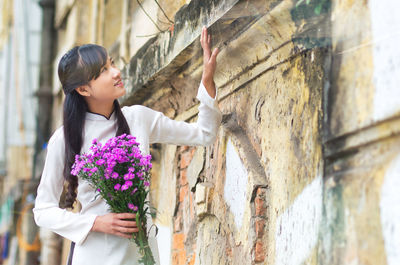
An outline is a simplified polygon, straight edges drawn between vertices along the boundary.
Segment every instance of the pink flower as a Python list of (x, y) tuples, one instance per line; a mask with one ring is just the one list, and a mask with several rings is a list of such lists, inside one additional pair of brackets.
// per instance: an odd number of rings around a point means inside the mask
[(138, 211), (138, 207), (131, 203), (128, 203), (128, 208), (134, 211)]
[(150, 184), (148, 181), (144, 181), (144, 185), (147, 187), (151, 185)]
[(116, 185), (115, 183), (114, 189), (116, 190), (120, 190), (121, 186), (121, 184), (117, 183)]
[(105, 162), (105, 160), (104, 159), (100, 159), (96, 161), (96, 164), (99, 165), (99, 166), (104, 164)]

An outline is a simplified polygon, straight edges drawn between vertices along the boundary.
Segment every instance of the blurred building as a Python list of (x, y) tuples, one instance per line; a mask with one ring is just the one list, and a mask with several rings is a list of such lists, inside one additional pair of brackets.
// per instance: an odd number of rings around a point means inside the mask
[[(79, 0), (41, 1), (43, 28), (33, 30), (33, 21), (23, 30), (18, 27), (35, 13), (23, 16), (25, 8), (39, 12), (36, 1), (2, 1), (0, 100), (1, 104), (0, 174), (2, 178), (1, 234), (9, 249), (7, 254), (8, 264), (37, 264), (22, 262), (29, 251), (17, 240), (18, 220), (21, 220), (22, 235), (29, 246), (36, 246), (35, 229), (24, 209), (31, 207), (30, 194), (40, 178), (46, 142), (53, 131), (61, 125), (63, 93), (55, 70), (62, 55), (73, 46), (86, 43), (97, 43), (106, 47), (121, 69), (127, 94), (121, 101), (122, 105), (142, 104), (163, 112), (171, 118), (191, 122), (196, 120), (198, 103), (195, 99), (202, 72), (202, 54), (199, 39), (202, 26), (206, 25), (213, 37), (213, 47), (219, 47), (218, 66), (215, 79), (218, 89), (218, 101), (224, 117), (216, 142), (208, 148), (154, 144), (151, 148), (154, 162), (151, 196), (152, 203), (158, 210), (154, 221), (159, 229), (158, 237), (161, 264), (390, 264), (400, 264), (400, 153), (400, 51), (397, 47), (400, 40), (400, 20), (396, 13), (400, 6), (397, 0), (378, 1), (330, 0), (214, 0), (210, 1), (130, 0)], [(35, 250), (37, 261), (44, 265), (65, 264), (70, 242), (48, 231), (40, 230), (41, 255)], [(35, 46), (27, 38), (42, 30), (42, 44)], [(42, 65), (39, 72), (38, 57), (25, 50), (28, 46), (41, 52)], [(25, 6), (12, 11), (12, 4)]]
[(1, 10), (0, 27), (0, 157), (0, 197), (1, 209), (0, 216), (1, 258), (2, 264), (38, 264), (38, 259), (40, 248), (38, 229), (34, 224), (31, 210), (34, 202), (35, 182), (32, 177), (34, 148), (36, 137), (36, 125), (38, 118), (38, 109), (35, 93), (38, 89), (39, 83), (40, 53), (42, 17), (42, 11), (37, 1), (25, 0), (19, 0), (9, 1), (0, 1)]

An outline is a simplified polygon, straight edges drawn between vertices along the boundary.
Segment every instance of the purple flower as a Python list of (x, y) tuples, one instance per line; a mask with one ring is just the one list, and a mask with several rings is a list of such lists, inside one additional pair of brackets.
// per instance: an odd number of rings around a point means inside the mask
[(120, 190), (121, 188), (121, 184), (117, 183), (116, 185), (115, 183), (114, 189), (116, 190)]
[(113, 172), (111, 176), (113, 179), (117, 179), (119, 176), (120, 175), (116, 172)]
[(128, 203), (128, 208), (134, 211), (137, 211), (138, 209), (138, 207), (131, 203)]
[(151, 185), (150, 184), (148, 181), (144, 181), (144, 185), (147, 187)]
[(96, 164), (99, 165), (99, 166), (104, 164), (105, 162), (105, 160), (104, 159), (100, 159), (96, 161)]
[(127, 185), (129, 187), (133, 186), (133, 182), (131, 181), (126, 181), (124, 185)]

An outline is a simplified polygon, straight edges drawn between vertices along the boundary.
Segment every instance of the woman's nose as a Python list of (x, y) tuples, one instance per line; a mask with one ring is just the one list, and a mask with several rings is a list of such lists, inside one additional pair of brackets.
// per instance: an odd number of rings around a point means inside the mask
[(113, 78), (116, 79), (120, 78), (120, 70), (116, 67), (111, 68), (113, 69)]

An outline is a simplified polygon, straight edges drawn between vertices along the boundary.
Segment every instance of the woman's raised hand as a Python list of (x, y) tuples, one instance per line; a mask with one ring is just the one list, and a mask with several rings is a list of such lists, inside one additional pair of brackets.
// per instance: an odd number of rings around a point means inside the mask
[(91, 231), (101, 232), (118, 236), (129, 239), (132, 238), (132, 234), (139, 231), (137, 227), (135, 219), (136, 215), (132, 213), (111, 213), (101, 216), (97, 216), (93, 225)]
[(211, 37), (207, 32), (207, 28), (204, 26), (202, 29), (200, 40), (202, 48), (203, 48), (203, 68), (202, 81), (207, 91), (212, 98), (214, 98), (216, 93), (216, 90), (214, 80), (213, 81), (214, 74), (216, 67), (216, 58), (219, 52), (219, 48), (215, 48), (211, 54)]

